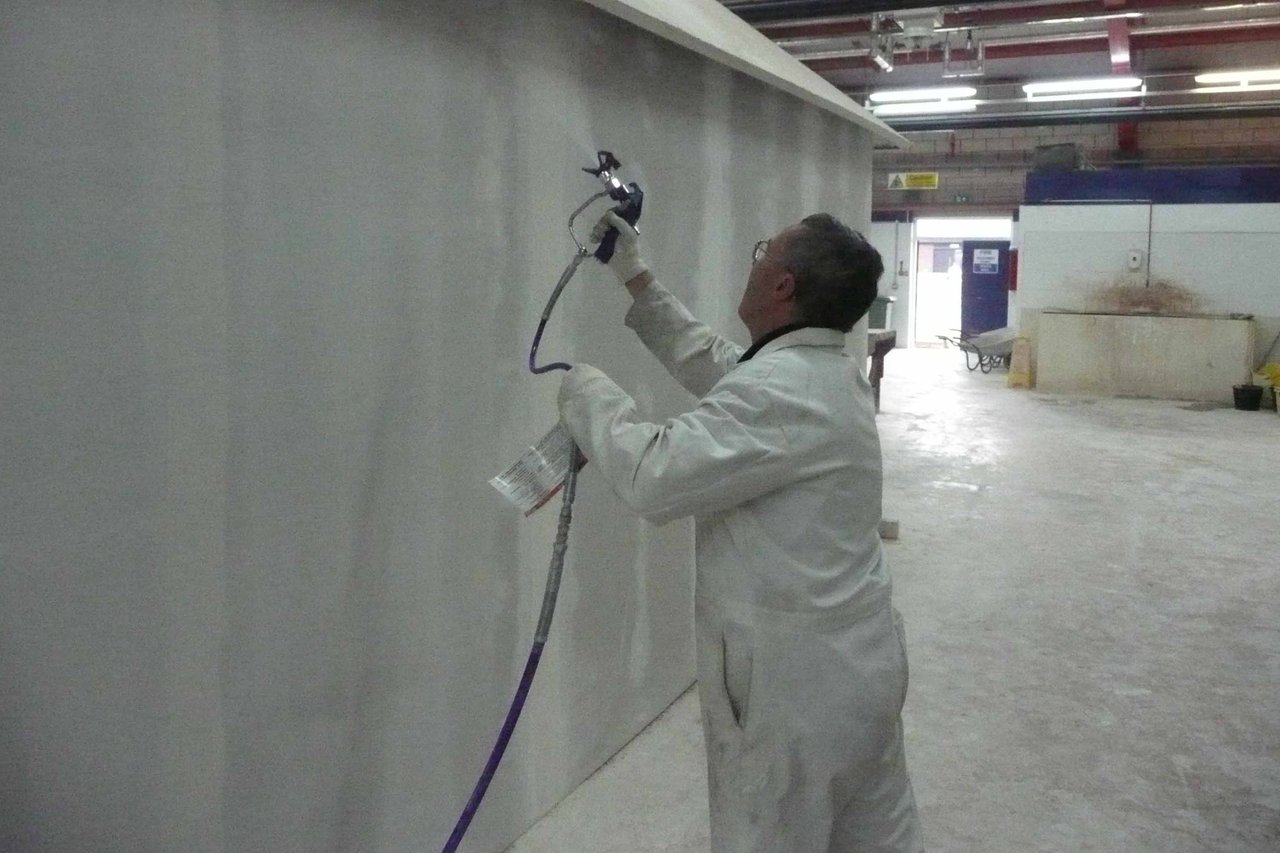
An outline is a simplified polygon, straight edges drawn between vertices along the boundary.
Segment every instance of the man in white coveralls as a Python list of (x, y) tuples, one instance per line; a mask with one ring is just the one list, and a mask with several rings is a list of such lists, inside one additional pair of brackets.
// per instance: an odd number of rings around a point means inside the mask
[(712, 850), (716, 853), (916, 853), (924, 848), (904, 754), (900, 713), (907, 692), (908, 669), (900, 618), (890, 604), (891, 582), (880, 542), (882, 471), (872, 392), (857, 363), (843, 353), (845, 335), (870, 307), (883, 266), (880, 256), (860, 235), (825, 213), (812, 216), (755, 245), (752, 268), (737, 311), (753, 341), (747, 350), (715, 334), (657, 282), (641, 258), (637, 230), (609, 212), (595, 228), (594, 240), (612, 225), (620, 234), (609, 267), (634, 297), (625, 322), (685, 389), (700, 399), (695, 409), (659, 425), (641, 420), (633, 399), (598, 369), (580, 364), (564, 376), (559, 397), (561, 417), (582, 451), (627, 505), (656, 524), (692, 514), (696, 529), (696, 630), (697, 672), (708, 761)]

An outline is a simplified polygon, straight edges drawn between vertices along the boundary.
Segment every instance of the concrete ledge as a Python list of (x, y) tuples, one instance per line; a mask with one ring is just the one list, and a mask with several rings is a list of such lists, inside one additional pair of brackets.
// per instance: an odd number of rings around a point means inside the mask
[(1134, 315), (1046, 311), (1040, 315), (1038, 327), (1037, 388), (1047, 392), (1109, 396), (1128, 396), (1232, 403), (1232, 385), (1249, 381), (1254, 350), (1254, 322), (1248, 318)]

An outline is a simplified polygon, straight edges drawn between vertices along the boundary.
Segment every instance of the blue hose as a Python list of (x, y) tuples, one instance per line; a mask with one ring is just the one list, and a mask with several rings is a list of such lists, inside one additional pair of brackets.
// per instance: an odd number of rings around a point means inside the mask
[(540, 322), (530, 349), (528, 364), (530, 371), (535, 374), (541, 374), (556, 370), (569, 371), (572, 366), (563, 362), (555, 362), (541, 366), (536, 365), (537, 350), (548, 318), (544, 316)]
[[(494, 776), (519, 719), (539, 663), (549, 632), (558, 593), (565, 557), (578, 471), (586, 461), (576, 447), (564, 483), (564, 497), (539, 621), (524, 671), (490, 756), (442, 852), (455, 853), (476, 813)], [(541, 366), (536, 365), (536, 355), (544, 330), (559, 296), (580, 265), (591, 254), (581, 246), (562, 274), (544, 309), (530, 349), (528, 364), (531, 373), (542, 374), (556, 370), (570, 371), (573, 366), (564, 362), (555, 362)]]
[[(562, 575), (572, 514), (572, 505), (576, 491), (577, 473), (583, 461), (580, 452), (575, 448), (564, 483), (564, 495), (551, 562), (548, 573), (541, 613), (528, 659), (515, 695), (488, 760), (442, 852), (455, 853), (478, 809), (513, 734), (523, 708), (548, 637)], [(545, 370), (554, 369), (558, 365), (548, 365)]]
[(456, 850), (475, 815), (500, 762), (517, 723), (539, 663), (544, 644), (534, 641), (520, 682), (497, 739), (482, 773), (442, 852), (451, 853)]
[(556, 370), (568, 371), (572, 369), (572, 365), (562, 362), (556, 362), (541, 366), (536, 365), (537, 350), (546, 325), (563, 290), (576, 271), (578, 267), (590, 254), (584, 249), (580, 249), (563, 272), (554, 289), (544, 309), (532, 343), (529, 355), (528, 364), (530, 371), (535, 374), (541, 374)]

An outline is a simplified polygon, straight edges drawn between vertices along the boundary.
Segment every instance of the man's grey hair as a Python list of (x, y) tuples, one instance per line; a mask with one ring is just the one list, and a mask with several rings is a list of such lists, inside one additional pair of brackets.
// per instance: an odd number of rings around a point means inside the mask
[(786, 266), (795, 276), (795, 320), (808, 325), (838, 329), (847, 333), (859, 319), (866, 314), (877, 294), (877, 284), (884, 270), (882, 257), (862, 236), (826, 212), (805, 217), (786, 245)]

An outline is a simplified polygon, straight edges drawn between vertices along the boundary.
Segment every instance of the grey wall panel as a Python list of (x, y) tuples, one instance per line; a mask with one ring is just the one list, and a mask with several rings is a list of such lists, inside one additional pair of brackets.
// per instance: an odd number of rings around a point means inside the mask
[(0, 850), (120, 850), (220, 846), (220, 794), (226, 779), (222, 755), (221, 656), (227, 388), (220, 194), (223, 183), (217, 26), (208, 8), (170, 3), (124, 13), (94, 4), (8, 3), (0, 15), (0, 436)]
[[(485, 482), (555, 421), (556, 378), (529, 376), (522, 365), (537, 317), (572, 248), (563, 220), (595, 186), (577, 169), (610, 146), (649, 193), (642, 231), (658, 275), (704, 316), (744, 340), (734, 312), (754, 241), (819, 208), (861, 225), (868, 219), (870, 143), (862, 131), (584, 5), (564, 2), (190, 2), (176, 3), (8, 3), (0, 14), (0, 336), (3, 460), (0, 500), (0, 848), (11, 850), (421, 850), (441, 844), (484, 760), (525, 660), (554, 531), (554, 509), (521, 520)], [(524, 719), (473, 831), (472, 850), (498, 850), (620, 747), (691, 681), (691, 527), (683, 521), (658, 529), (631, 517), (589, 467), (584, 476), (558, 616)], [(690, 403), (621, 325), (626, 295), (593, 264), (570, 287), (542, 347), (546, 357), (590, 361), (616, 377), (658, 419)]]

